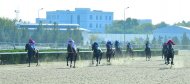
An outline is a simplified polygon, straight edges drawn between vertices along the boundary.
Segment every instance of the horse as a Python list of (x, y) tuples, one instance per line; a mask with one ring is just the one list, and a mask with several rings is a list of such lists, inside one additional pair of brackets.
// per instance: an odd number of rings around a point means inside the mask
[(114, 47), (115, 45), (115, 54), (118, 55), (122, 55), (122, 50), (120, 46), (120, 44), (116, 39), (115, 43)]
[(164, 44), (162, 50), (162, 59), (163, 57), (166, 65), (167, 63), (167, 44)]
[(70, 69), (72, 66), (72, 61), (74, 61), (73, 69), (74, 67), (75, 69), (75, 65), (78, 54), (79, 50), (78, 48), (76, 52), (75, 48), (72, 47), (72, 44), (68, 44), (67, 49), (67, 57), (66, 58), (67, 62), (67, 66), (69, 66), (68, 62), (70, 59)]
[(110, 62), (112, 55), (114, 57), (115, 56), (115, 52), (114, 49), (110, 48), (112, 47), (107, 47), (107, 48), (106, 54), (107, 62), (111, 63)]
[(151, 51), (150, 46), (149, 48), (147, 44), (145, 48), (146, 61), (150, 61), (151, 55)]
[(167, 53), (166, 57), (167, 63), (166, 62), (167, 65), (170, 64), (170, 57), (171, 59), (171, 66), (175, 64), (173, 62), (174, 56), (174, 52), (175, 54), (173, 47), (172, 49), (172, 44), (170, 42), (167, 46)]
[(96, 66), (98, 66), (98, 63), (99, 65), (102, 58), (103, 53), (101, 49), (97, 47), (94, 47), (93, 45), (92, 49), (93, 51), (92, 64), (94, 64), (94, 58), (96, 58)]
[(128, 46), (127, 44), (127, 54), (131, 57), (133, 58), (134, 54), (132, 47), (130, 47), (130, 43)]
[(28, 58), (29, 66), (27, 67), (30, 67), (30, 64), (33, 56), (34, 58), (37, 63), (36, 67), (37, 66), (40, 64), (38, 64), (39, 62), (39, 50), (35, 49), (34, 50), (28, 42), (25, 46), (25, 51), (27, 51)]
[(115, 47), (115, 54), (118, 55), (122, 55), (122, 51), (120, 50), (123, 50), (119, 47)]

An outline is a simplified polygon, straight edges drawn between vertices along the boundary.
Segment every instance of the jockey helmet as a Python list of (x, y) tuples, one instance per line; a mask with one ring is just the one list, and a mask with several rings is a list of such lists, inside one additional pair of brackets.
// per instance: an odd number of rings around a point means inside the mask
[(171, 44), (170, 43), (173, 45), (175, 45), (175, 44), (172, 40), (168, 40), (167, 44)]
[(29, 43), (35, 44), (35, 41), (30, 38), (29, 41)]

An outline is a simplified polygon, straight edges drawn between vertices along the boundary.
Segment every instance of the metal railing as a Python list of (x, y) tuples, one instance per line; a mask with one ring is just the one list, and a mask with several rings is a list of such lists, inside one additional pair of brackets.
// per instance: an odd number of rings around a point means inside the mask
[[(67, 45), (66, 43), (36, 43), (35, 46), (36, 44), (36, 48), (41, 49), (66, 49)], [(15, 48), (18, 49), (23, 49), (25, 48), (25, 44), (27, 43), (14, 43), (14, 44), (10, 42), (0, 42), (0, 50), (10, 50)], [(190, 50), (190, 45), (174, 45), (173, 48), (179, 50)], [(91, 49), (91, 45), (83, 45), (77, 44), (77, 47), (80, 48), (87, 49)], [(133, 44), (133, 48), (136, 49), (145, 48), (145, 45), (139, 44)], [(156, 49), (161, 49), (162, 47), (162, 45), (151, 45), (151, 48)], [(106, 48), (105, 44), (99, 44), (100, 48), (104, 48), (102, 49)], [(122, 49), (125, 49), (126, 47), (127, 46), (122, 44), (120, 45)]]

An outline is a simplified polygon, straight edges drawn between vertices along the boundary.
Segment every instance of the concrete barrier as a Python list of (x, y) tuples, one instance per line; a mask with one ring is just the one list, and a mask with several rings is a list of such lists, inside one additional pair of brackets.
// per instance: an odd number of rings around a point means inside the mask
[[(25, 52), (8, 52), (4, 53), (0, 53), (0, 58), (1, 64), (20, 64), (27, 63), (27, 53)], [(42, 61), (48, 62), (55, 61), (66, 61), (66, 58), (67, 54), (64, 50), (63, 52), (59, 51), (58, 52), (54, 51), (56, 52), (39, 52), (39, 57), (40, 55), (39, 60)], [(79, 56), (77, 59), (84, 60), (91, 60), (92, 58), (92, 51), (80, 51)], [(136, 51), (134, 51), (134, 56), (145, 56), (145, 55), (144, 51), (140, 50)], [(162, 54), (162, 52), (160, 51), (152, 51), (151, 54), (152, 52), (152, 56), (161, 56)], [(127, 57), (127, 55), (126, 51), (123, 51), (123, 56), (116, 56), (119, 57)], [(103, 58), (105, 58), (105, 51), (103, 51)], [(178, 51), (175, 51), (176, 56), (178, 53)], [(180, 53), (181, 55), (181, 52)]]

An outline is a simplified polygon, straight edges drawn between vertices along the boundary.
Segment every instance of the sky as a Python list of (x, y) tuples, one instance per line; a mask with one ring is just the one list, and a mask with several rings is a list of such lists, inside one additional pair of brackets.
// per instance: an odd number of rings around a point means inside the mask
[[(91, 10), (99, 10), (111, 12), (114, 12), (114, 20), (123, 20), (124, 18), (124, 11), (125, 13), (125, 18), (129, 18), (144, 19), (152, 19), (153, 24), (155, 24), (159, 23), (163, 21), (169, 24), (173, 24), (184, 20), (186, 21), (190, 21), (190, 9), (189, 11), (190, 5), (189, 6), (190, 0), (0, 0), (0, 17), (4, 17), (12, 19), (16, 18), (16, 15), (15, 10), (19, 10), (18, 17), (24, 21), (28, 21), (32, 23), (35, 23), (35, 18), (37, 18), (39, 12), (39, 17), (41, 18), (45, 18), (46, 16), (46, 11), (65, 10), (69, 10), (74, 11), (75, 8), (91, 8)], [(39, 9), (43, 8), (43, 10)]]

